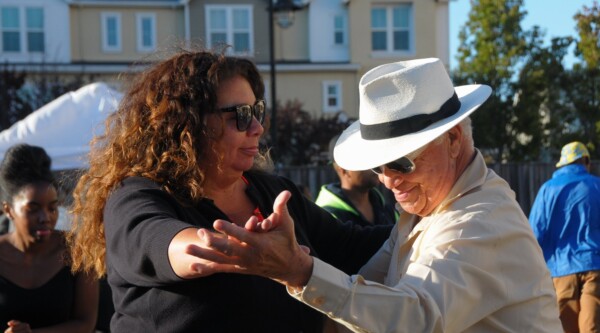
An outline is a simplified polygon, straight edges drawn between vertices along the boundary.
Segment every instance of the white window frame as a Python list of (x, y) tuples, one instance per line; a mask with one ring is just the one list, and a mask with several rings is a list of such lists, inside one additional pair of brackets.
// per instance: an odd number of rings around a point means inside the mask
[[(122, 34), (121, 13), (115, 12), (101, 12), (101, 23), (102, 45), (102, 51), (108, 53), (115, 53), (122, 52)], [(109, 38), (107, 28), (108, 30), (107, 21), (109, 18), (114, 18), (116, 22), (116, 45), (109, 45), (108, 40)]]
[[(10, 54), (17, 54), (24, 53), (24, 50), (26, 50), (26, 43), (24, 46), (24, 30), (25, 32), (24, 25), (26, 24), (24, 21), (24, 7), (14, 4), (10, 5), (6, 5), (0, 6), (0, 20), (2, 19), (1, 12), (2, 8), (15, 8), (18, 10), (19, 26), (16, 28), (4, 28), (3, 23), (4, 22), (0, 22), (0, 52)], [(15, 51), (4, 51), (4, 42), (3, 33), (5, 32), (14, 32), (18, 33), (19, 37), (19, 50)]]
[[(0, 4), (0, 10), (3, 8), (16, 8), (19, 22), (18, 23), (18, 27), (5, 29), (0, 21), (0, 53), (9, 54), (41, 54), (45, 53), (46, 47), (46, 28), (45, 30), (46, 22), (45, 15), (46, 11), (44, 7), (40, 5), (20, 4)], [(29, 28), (27, 20), (27, 9), (39, 9), (42, 11), (43, 19), (43, 24), (41, 28)], [(4, 45), (3, 32), (15, 32), (18, 34), (19, 46), (19, 50), (15, 51), (4, 51)], [(43, 51), (29, 51), (28, 34), (30, 32), (35, 32), (42, 33), (43, 39)]]
[[(343, 107), (342, 100), (342, 82), (339, 80), (327, 80), (322, 82), (323, 102), (323, 113), (330, 113), (335, 112), (342, 111)], [(336, 87), (336, 94), (332, 96), (329, 92), (329, 88), (333, 86)], [(331, 97), (335, 98), (337, 102), (336, 105), (329, 105), (329, 100)]]
[[(137, 34), (136, 38), (137, 42), (137, 48), (138, 52), (152, 52), (156, 50), (157, 38), (156, 15), (155, 13), (136, 13), (136, 24)], [(143, 23), (145, 19), (149, 19), (151, 23), (151, 31), (150, 33), (151, 45), (144, 45), (144, 36)]]
[[(385, 9), (386, 13), (386, 27), (382, 29), (377, 29), (377, 31), (386, 31), (386, 50), (372, 50), (372, 40), (371, 43), (371, 52), (375, 57), (380, 56), (386, 57), (392, 55), (409, 56), (415, 54), (414, 41), (414, 7), (412, 3), (396, 3), (392, 4), (381, 4), (373, 5), (370, 10), (381, 8)], [(396, 7), (409, 7), (409, 19), (408, 28), (394, 28), (393, 23), (393, 9)], [(408, 35), (409, 41), (407, 50), (394, 50), (394, 31), (408, 31)], [(370, 30), (371, 32), (375, 31), (371, 21)]]
[[(333, 16), (333, 45), (336, 46), (346, 46), (347, 44), (347, 21), (345, 16), (341, 14), (338, 14)], [(337, 44), (336, 40), (336, 33), (341, 33), (342, 35), (342, 42)], [(341, 19), (342, 24), (341, 28), (336, 27), (336, 19), (339, 19), (337, 18)]]
[[(208, 47), (212, 47), (213, 43), (211, 35), (213, 31), (211, 28), (211, 16), (210, 14), (212, 10), (225, 10), (226, 16), (226, 27), (224, 32), (226, 36), (225, 44), (233, 46), (227, 49), (227, 53), (230, 55), (243, 56), (253, 56), (254, 52), (253, 9), (253, 5), (205, 5), (205, 18), (206, 38)], [(233, 24), (233, 10), (246, 10), (248, 14), (248, 21), (249, 25), (247, 30), (237, 30), (249, 33), (249, 49), (246, 51), (236, 52), (233, 47), (234, 46), (233, 42), (235, 30)]]

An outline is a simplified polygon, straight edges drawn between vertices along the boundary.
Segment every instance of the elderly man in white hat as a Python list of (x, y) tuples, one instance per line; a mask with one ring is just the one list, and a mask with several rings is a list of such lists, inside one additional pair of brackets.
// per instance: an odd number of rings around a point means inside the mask
[(214, 262), (199, 262), (197, 267), (207, 274), (220, 271), (256, 274), (272, 278), (287, 286), (291, 295), (355, 332), (562, 332), (552, 282), (541, 251), (526, 218), (507, 183), (487, 167), (481, 154), (473, 145), (469, 117), (491, 94), (491, 88), (483, 85), (453, 86), (440, 59), (422, 59), (381, 65), (367, 72), (360, 81), (360, 119), (341, 134), (334, 151), (335, 160), (342, 167), (351, 170), (373, 170), (384, 185), (392, 191), (403, 211), (389, 239), (357, 275), (349, 276), (319, 259), (309, 256), (295, 241), (292, 222), (285, 207), (289, 192), (280, 195), (274, 205), (275, 213), (260, 225), (251, 219), (245, 229), (223, 221), (215, 221), (214, 228), (230, 237), (219, 237), (205, 230), (198, 231), (203, 247), (189, 249), (191, 254)]

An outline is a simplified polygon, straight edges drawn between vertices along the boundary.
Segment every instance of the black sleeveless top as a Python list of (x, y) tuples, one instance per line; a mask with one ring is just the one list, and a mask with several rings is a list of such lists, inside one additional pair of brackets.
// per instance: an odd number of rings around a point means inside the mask
[(7, 322), (13, 319), (28, 323), (32, 329), (53, 325), (66, 321), (71, 317), (74, 299), (75, 278), (70, 271), (70, 267), (66, 266), (61, 270), (45, 284), (37, 288), (31, 289), (26, 289), (16, 285), (0, 275), (0, 333), (7, 329)]

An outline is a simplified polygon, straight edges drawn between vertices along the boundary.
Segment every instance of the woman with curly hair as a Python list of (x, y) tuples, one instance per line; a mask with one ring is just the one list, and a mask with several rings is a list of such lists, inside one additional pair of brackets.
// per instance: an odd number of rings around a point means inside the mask
[(43, 148), (24, 144), (17, 144), (8, 149), (0, 166), (0, 185), (3, 195), (2, 202), (3, 210), (14, 226), (14, 231), (0, 236), (0, 330), (5, 333), (38, 331), (39, 328), (45, 332), (92, 332), (95, 324), (98, 304), (98, 284), (93, 277), (83, 273), (72, 274), (65, 258), (68, 254), (63, 233), (54, 230), (58, 219), (58, 196), (54, 178), (50, 168), (51, 160)]
[(82, 175), (74, 194), (74, 225), (69, 235), (74, 270), (94, 271), (99, 278), (105, 274), (112, 289), (115, 311), (111, 321), (111, 332), (319, 332), (322, 325), (322, 315), (287, 296), (286, 289), (271, 279), (233, 274), (218, 274), (207, 276), (193, 268), (201, 260), (187, 253), (189, 247), (198, 243), (198, 228), (210, 228), (215, 219), (226, 219), (242, 226), (253, 215), (259, 220), (272, 213), (274, 199), (283, 190), (291, 191), (294, 198), (287, 204), (297, 223), (298, 241), (309, 248), (313, 254), (323, 257), (347, 271), (356, 271), (374, 253), (389, 234), (390, 229), (352, 229), (304, 198), (292, 181), (269, 174), (270, 160), (259, 148), (265, 116), (264, 86), (256, 66), (249, 60), (208, 52), (181, 52), (154, 65), (138, 76), (124, 96), (116, 112), (107, 119), (105, 134), (92, 143), (89, 169)]

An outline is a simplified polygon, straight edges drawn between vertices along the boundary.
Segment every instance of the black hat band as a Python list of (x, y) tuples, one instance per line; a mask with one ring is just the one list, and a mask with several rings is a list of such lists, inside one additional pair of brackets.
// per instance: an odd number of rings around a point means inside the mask
[(405, 118), (378, 124), (368, 125), (360, 123), (360, 129), (361, 137), (366, 140), (379, 140), (397, 137), (408, 134), (417, 132), (429, 126), (434, 123), (454, 115), (460, 110), (461, 103), (455, 91), (452, 97), (445, 102), (440, 108), (439, 110), (430, 114), (420, 114)]

